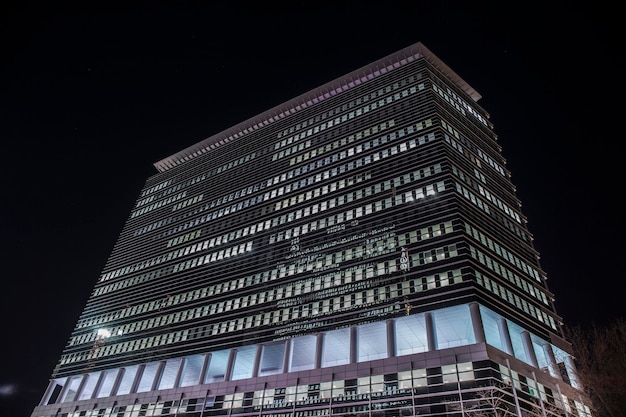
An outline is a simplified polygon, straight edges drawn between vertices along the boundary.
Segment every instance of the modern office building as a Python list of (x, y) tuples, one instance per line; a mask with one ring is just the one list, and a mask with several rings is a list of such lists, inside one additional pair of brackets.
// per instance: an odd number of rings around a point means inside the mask
[(155, 163), (156, 173), (147, 180), (50, 379), (49, 386), (31, 417), (240, 416), (418, 416), (470, 415), (477, 407), (505, 409), (518, 416), (590, 416), (546, 281), (488, 113), (477, 103), (481, 95), (420, 42), (306, 93)]

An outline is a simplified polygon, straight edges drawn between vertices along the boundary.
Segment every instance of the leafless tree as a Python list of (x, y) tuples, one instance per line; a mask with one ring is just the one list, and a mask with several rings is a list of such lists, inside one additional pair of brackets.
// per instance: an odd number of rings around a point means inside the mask
[[(476, 392), (474, 398), (470, 400), (464, 400), (462, 404), (458, 401), (452, 401), (448, 403), (449, 410), (459, 412), (468, 417), (517, 417), (518, 415), (514, 404), (507, 400), (508, 393), (504, 390), (509, 390), (512, 388), (503, 386), (500, 387), (496, 386), (487, 386)], [(521, 412), (524, 417), (553, 417), (562, 416), (564, 411), (555, 405), (538, 401), (534, 404), (525, 404), (522, 408)]]
[(503, 391), (496, 386), (488, 385), (475, 392), (474, 398), (462, 402), (458, 401), (448, 403), (448, 408), (452, 411), (458, 411), (469, 417), (513, 417), (517, 415), (511, 408), (511, 404), (507, 402)]
[(623, 318), (619, 318), (606, 325), (593, 324), (587, 327), (577, 326), (565, 329), (572, 346), (579, 379), (585, 392), (589, 395), (596, 416), (605, 417), (624, 417), (626, 407), (626, 322)]
[(525, 417), (554, 417), (559, 416), (559, 417), (564, 415), (564, 409), (560, 408), (555, 405), (543, 402), (544, 403), (538, 403), (529, 410), (525, 411)]

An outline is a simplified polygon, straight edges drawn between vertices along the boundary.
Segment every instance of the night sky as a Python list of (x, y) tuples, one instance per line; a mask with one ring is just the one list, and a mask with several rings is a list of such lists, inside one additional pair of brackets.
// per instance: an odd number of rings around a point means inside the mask
[(293, 2), (287, 8), (261, 4), (178, 1), (130, 2), (122, 9), (103, 1), (90, 6), (25, 1), (0, 5), (0, 131), (2, 160), (0, 164), (0, 203), (2, 359), (0, 370), (0, 417), (28, 416), (43, 393), (51, 373), (146, 179), (156, 173), (153, 163), (259, 113), (420, 40), (484, 97), (478, 103), (490, 113), (538, 252), (559, 312), (568, 326), (608, 323), (626, 314), (622, 285), (625, 272), (617, 267), (625, 252), (623, 179), (624, 49), (618, 42), (617, 10), (593, 10), (591, 6), (541, 2), (542, 7), (489, 5), (477, 9), (474, 2), (419, 1), (407, 2), (344, 2), (332, 7), (318, 2)]

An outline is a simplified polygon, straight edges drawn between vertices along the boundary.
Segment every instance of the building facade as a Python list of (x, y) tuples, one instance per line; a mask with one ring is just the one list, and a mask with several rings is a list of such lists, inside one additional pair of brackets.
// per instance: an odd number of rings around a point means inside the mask
[(489, 116), (477, 103), (481, 96), (420, 42), (302, 95), (155, 163), (158, 172), (147, 180), (50, 379), (49, 387), (31, 417), (237, 416), (428, 416), (461, 415), (478, 407), (510, 410), (513, 415), (590, 416), (546, 281)]

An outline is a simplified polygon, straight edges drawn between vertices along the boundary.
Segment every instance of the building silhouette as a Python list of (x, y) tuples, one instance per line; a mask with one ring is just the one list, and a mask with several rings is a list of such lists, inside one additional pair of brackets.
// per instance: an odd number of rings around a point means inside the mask
[(478, 407), (501, 407), (516, 415), (547, 415), (590, 416), (546, 278), (487, 112), (477, 102), (481, 95), (420, 42), (295, 98), (153, 164), (158, 172), (148, 178), (51, 376), (50, 384), (31, 417), (239, 416), (428, 416), (461, 415)]

